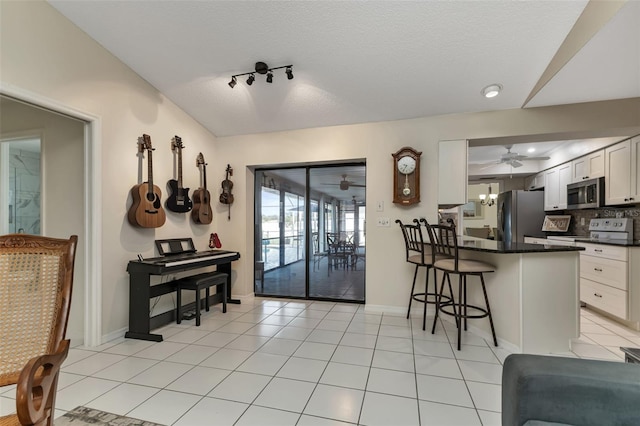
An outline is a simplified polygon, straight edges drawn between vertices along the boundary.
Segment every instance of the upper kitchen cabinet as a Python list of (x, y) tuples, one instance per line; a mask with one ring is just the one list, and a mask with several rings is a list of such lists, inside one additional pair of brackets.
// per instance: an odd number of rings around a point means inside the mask
[(440, 208), (449, 208), (466, 204), (467, 200), (468, 170), (467, 172), (468, 152), (468, 140), (448, 140), (439, 142), (438, 154), (439, 158), (438, 189), (438, 203)]
[(541, 189), (545, 187), (545, 173), (544, 171), (535, 175), (527, 177), (525, 181), (525, 188), (528, 190), (534, 190)]
[(571, 182), (578, 182), (584, 180), (601, 177), (605, 176), (605, 150), (603, 149), (573, 160), (571, 163), (571, 170), (572, 174), (571, 178)]
[(640, 202), (640, 135), (633, 138), (626, 140), (605, 149), (605, 205), (635, 204)]
[(545, 179), (544, 194), (544, 211), (562, 210), (567, 208), (567, 186), (571, 181), (571, 163), (565, 163), (550, 169), (549, 169), (544, 172)]

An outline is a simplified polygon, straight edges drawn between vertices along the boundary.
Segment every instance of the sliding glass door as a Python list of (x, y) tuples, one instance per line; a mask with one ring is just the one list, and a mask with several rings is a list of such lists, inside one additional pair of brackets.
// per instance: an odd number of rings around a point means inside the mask
[(329, 165), (256, 170), (255, 178), (255, 291), (256, 295), (356, 301), (364, 302), (365, 238), (365, 164)]

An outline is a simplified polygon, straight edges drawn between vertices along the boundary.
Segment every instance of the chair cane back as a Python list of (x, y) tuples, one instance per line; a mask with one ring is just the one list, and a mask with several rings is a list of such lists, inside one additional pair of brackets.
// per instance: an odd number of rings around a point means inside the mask
[(77, 236), (71, 236), (68, 240), (22, 234), (0, 235), (0, 386), (16, 384), (16, 414), (0, 417), (0, 426), (13, 425), (53, 425), (56, 388), (59, 370), (68, 353), (69, 342), (65, 337), (70, 307)]

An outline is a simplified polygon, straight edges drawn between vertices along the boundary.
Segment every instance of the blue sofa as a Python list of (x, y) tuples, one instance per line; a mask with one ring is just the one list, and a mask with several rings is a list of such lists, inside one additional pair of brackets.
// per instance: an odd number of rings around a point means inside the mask
[(504, 363), (502, 378), (502, 426), (572, 425), (577, 426), (598, 426), (613, 425), (636, 426), (640, 425), (640, 364), (548, 356), (520, 354), (512, 354), (507, 357)]

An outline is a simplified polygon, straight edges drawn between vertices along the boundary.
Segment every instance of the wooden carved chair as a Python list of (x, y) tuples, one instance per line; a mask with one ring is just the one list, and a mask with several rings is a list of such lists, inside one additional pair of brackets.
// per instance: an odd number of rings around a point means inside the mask
[(56, 390), (60, 367), (67, 356), (70, 342), (65, 337), (70, 307), (77, 236), (71, 236), (69, 240), (21, 234), (0, 235), (0, 386), (16, 384), (16, 414), (0, 417), (0, 426), (17, 425), (53, 425)]

